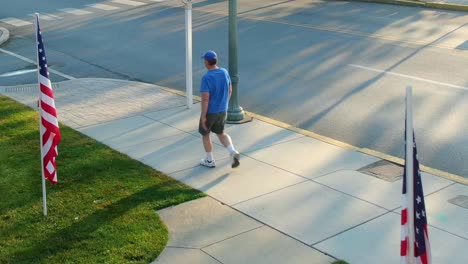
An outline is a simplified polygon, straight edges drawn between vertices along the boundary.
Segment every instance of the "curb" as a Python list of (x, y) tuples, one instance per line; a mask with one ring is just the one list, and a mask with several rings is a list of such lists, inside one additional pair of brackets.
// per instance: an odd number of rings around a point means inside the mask
[(439, 9), (444, 9), (448, 10), (461, 11), (468, 12), (468, 6), (464, 5), (460, 5), (441, 3), (426, 3), (426, 7), (434, 8)]
[(0, 45), (5, 42), (9, 39), (9, 31), (5, 28), (0, 27), (0, 31), (3, 33), (0, 35)]
[[(303, 129), (291, 125), (274, 119), (244, 110), (245, 114), (250, 117), (291, 131), (339, 147), (352, 150), (359, 152), (394, 163), (401, 165), (404, 165), (404, 159), (391, 155), (367, 148), (362, 148), (337, 140)], [(462, 184), (468, 185), (468, 178), (440, 170), (420, 164), (421, 171)], [(185, 97), (187, 93), (175, 89), (149, 83), (143, 83), (147, 85), (155, 86), (159, 89), (181, 96)], [(142, 82), (103, 78), (80, 78), (80, 80), (104, 80), (131, 83), (142, 83)], [(201, 97), (193, 95), (194, 102), (195, 101), (201, 102)], [(0, 87), (0, 94), (4, 94), (6, 87)], [(64, 81), (58, 82), (56, 84), (63, 82), (75, 81), (77, 80), (68, 80)], [(21, 87), (25, 85), (17, 85)]]
[(424, 7), (429, 8), (440, 9), (456, 11), (461, 11), (468, 12), (468, 5), (460, 5), (444, 3), (439, 3), (429, 2), (414, 0), (348, 0), (351, 1), (360, 2), (375, 3), (388, 4), (405, 6), (418, 7)]
[[(303, 135), (312, 138), (319, 140), (323, 142), (343, 148), (352, 150), (356, 151), (388, 161), (394, 163), (398, 164), (403, 166), (405, 162), (404, 159), (374, 150), (366, 148), (362, 148), (354, 146), (350, 144), (337, 140), (321, 135), (315, 133), (310, 131), (295, 127), (283, 122), (250, 112), (246, 112), (246, 113), (256, 119)], [(461, 184), (468, 185), (468, 179), (458, 175), (443, 171), (427, 166), (420, 164), (421, 171), (453, 181)]]
[(425, 7), (425, 2), (406, 0), (350, 0), (353, 1), (361, 2), (374, 3), (388, 4), (397, 5), (407, 6), (416, 7)]
[[(245, 114), (250, 117), (291, 131), (312, 138), (319, 140), (323, 142), (343, 148), (353, 150), (391, 162), (398, 164), (403, 166), (405, 162), (402, 158), (391, 155), (367, 148), (362, 148), (337, 140), (303, 129), (299, 128), (283, 122), (244, 110)], [(440, 170), (420, 164), (421, 171), (453, 181), (461, 184), (468, 185), (468, 178), (458, 175)], [(161, 89), (181, 96), (186, 96), (185, 92), (171, 88), (155, 85)], [(194, 101), (201, 101), (201, 97), (193, 95)]]
[[(362, 148), (337, 140), (303, 129), (291, 125), (271, 118), (244, 110), (245, 115), (256, 119), (303, 135), (312, 138), (319, 140), (323, 142), (343, 148), (353, 150), (401, 165), (405, 163), (404, 159), (391, 155), (367, 148)], [(461, 184), (468, 185), (468, 178), (458, 175), (440, 170), (420, 164), (421, 171), (453, 181)], [(181, 96), (186, 96), (186, 92), (153, 84), (148, 85), (153, 85), (165, 91)], [(201, 97), (194, 95), (193, 96), (194, 101), (201, 101)], [(115, 81), (129, 82), (133, 82), (135, 81), (117, 80)], [(86, 79), (103, 79), (101, 78), (83, 78)], [(104, 79), (107, 80), (116, 80), (114, 79)]]

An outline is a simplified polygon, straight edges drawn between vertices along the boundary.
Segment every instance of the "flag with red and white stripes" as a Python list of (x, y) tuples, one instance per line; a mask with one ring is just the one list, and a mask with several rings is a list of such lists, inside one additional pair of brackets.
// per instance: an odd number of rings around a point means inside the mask
[(58, 154), (57, 146), (61, 139), (54, 98), (54, 93), (49, 76), (45, 51), (39, 23), (39, 19), (36, 14), (37, 25), (36, 32), (36, 36), (38, 48), (38, 80), (40, 88), (39, 99), (40, 124), (41, 142), (42, 169), (44, 174), (44, 177), (54, 184), (57, 183), (56, 158)]
[[(412, 157), (408, 157), (408, 153), (405, 154), (406, 158), (405, 167), (403, 178), (402, 202), (401, 221), (401, 248), (400, 252), (401, 258), (401, 264), (406, 264), (410, 263), (419, 264), (431, 264), (431, 252), (428, 234), (427, 223), (427, 212), (426, 212), (420, 168), (419, 162), (417, 156), (417, 151), (413, 127), (409, 128), (405, 125), (405, 144), (412, 144)], [(408, 191), (407, 180), (408, 176), (412, 180), (413, 190), (411, 198)], [(406, 130), (411, 129), (412, 140), (408, 140), (406, 136)], [(410, 250), (409, 241), (414, 241), (413, 253), (409, 252)], [(412, 164), (409, 169), (412, 175), (407, 175), (406, 167), (409, 166), (410, 161)], [(412, 214), (413, 223), (409, 223), (409, 214)], [(414, 206), (408, 206), (411, 201)], [(410, 212), (409, 208), (415, 208)], [(408, 118), (408, 109), (406, 118)]]

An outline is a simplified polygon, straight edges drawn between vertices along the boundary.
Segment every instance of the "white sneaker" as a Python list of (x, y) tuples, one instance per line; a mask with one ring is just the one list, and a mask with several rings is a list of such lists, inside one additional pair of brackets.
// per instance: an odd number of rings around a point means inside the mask
[(231, 167), (234, 168), (238, 167), (240, 164), (240, 156), (239, 152), (235, 152), (230, 155), (231, 157)]
[(200, 161), (200, 165), (211, 168), (214, 168), (216, 165), (215, 160), (209, 161), (209, 160), (205, 158)]

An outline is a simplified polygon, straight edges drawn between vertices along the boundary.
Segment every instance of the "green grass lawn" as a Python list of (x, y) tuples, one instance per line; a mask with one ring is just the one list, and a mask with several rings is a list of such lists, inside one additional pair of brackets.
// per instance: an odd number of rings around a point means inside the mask
[(204, 196), (204, 194), (179, 183), (143, 164), (113, 150), (61, 124), (62, 141), (59, 146), (58, 169), (58, 184), (54, 186), (47, 182), (48, 212), (47, 218), (42, 215), (42, 202), (38, 113), (5, 97), (0, 96), (0, 263), (148, 263), (154, 260), (165, 247), (168, 237), (167, 230), (155, 211), (173, 205)]

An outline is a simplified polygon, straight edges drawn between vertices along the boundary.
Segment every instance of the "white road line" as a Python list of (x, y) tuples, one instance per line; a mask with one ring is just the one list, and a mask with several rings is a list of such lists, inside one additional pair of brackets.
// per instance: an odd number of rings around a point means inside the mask
[[(46, 14), (40, 13), (39, 16), (40, 20), (43, 20), (50, 21), (58, 19), (62, 19), (63, 18), (55, 15), (50, 14)], [(31, 14), (27, 15), (30, 16), (35, 17), (35, 14)]]
[(70, 8), (66, 8), (64, 9), (60, 9), (58, 10), (64, 12), (79, 16), (83, 15), (87, 15), (93, 13), (91, 12), (79, 9)]
[(35, 72), (38, 70), (36, 69), (30, 69), (28, 70), (20, 70), (12, 72), (4, 73), (5, 74), (0, 74), (0, 77), (7, 77), (21, 75), (33, 72)]
[(383, 74), (396, 76), (405, 78), (424, 82), (434, 84), (440, 85), (448, 87), (457, 89), (468, 90), (468, 87), (460, 86), (431, 80), (423, 78), (408, 75), (396, 73), (394, 72), (383, 70), (372, 68), (367, 67), (359, 65), (352, 64), (348, 64), (348, 66), (379, 73), (383, 73)]
[(89, 6), (89, 7), (103, 10), (108, 11), (119, 9), (119, 7), (103, 4), (90, 4), (85, 6)]
[[(55, 19), (45, 14), (39, 14), (39, 19), (41, 20), (43, 20), (50, 21)], [(30, 14), (27, 16), (35, 17), (35, 14)]]
[(156, 2), (166, 2), (170, 0), (149, 0), (147, 1)]
[[(0, 48), (0, 52), (2, 52), (9, 55), (17, 58), (32, 64), (37, 65), (37, 63), (36, 62), (29, 59), (18, 54)], [(49, 68), (49, 72), (53, 73), (70, 80), (75, 80), (76, 78), (54, 70)]]
[(133, 6), (137, 6), (146, 5), (146, 3), (136, 1), (128, 0), (113, 0), (110, 2), (121, 4)]
[(64, 18), (53, 14), (45, 14), (48, 16), (55, 19), (61, 19)]
[(1, 19), (0, 21), (11, 25), (14, 26), (19, 27), (21, 26), (32, 25), (32, 23), (27, 21), (14, 18), (4, 18), (6, 19)]

